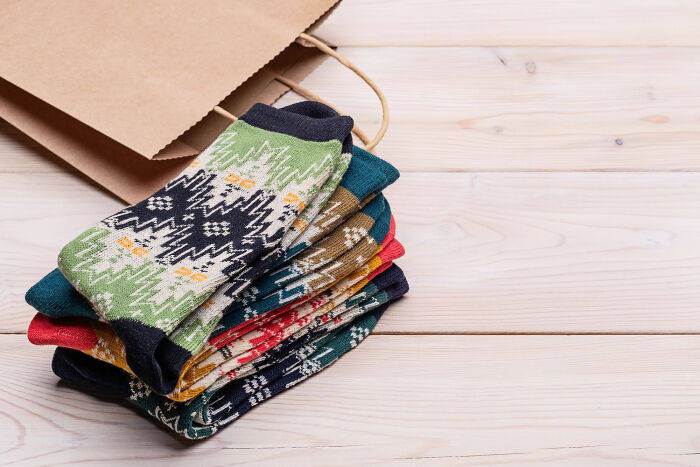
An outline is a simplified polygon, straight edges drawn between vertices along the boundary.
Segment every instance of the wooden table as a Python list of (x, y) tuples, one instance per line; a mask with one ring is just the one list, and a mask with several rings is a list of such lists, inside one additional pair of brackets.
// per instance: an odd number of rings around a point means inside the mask
[[(576, 465), (667, 463), (677, 465), (700, 465), (700, 67), (700, 3), (677, 0), (468, 1), (346, 0), (318, 33), (373, 77), (385, 90), (391, 107), (391, 128), (377, 152), (403, 171), (400, 180), (387, 191), (407, 255), (398, 262), (411, 282), (411, 294), (389, 310), (367, 341), (320, 375), (266, 403), (212, 439), (194, 444), (183, 442), (131, 409), (63, 386), (50, 371), (51, 348), (30, 346), (23, 334), (33, 312), (23, 301), (23, 292), (54, 266), (57, 250), (90, 223), (117, 210), (122, 204), (4, 123), (0, 127), (0, 305), (0, 459), (18, 464), (107, 463), (117, 460), (169, 465), (228, 464), (254, 462), (281, 465), (545, 463)], [(330, 59), (303, 83), (348, 113), (370, 134), (378, 125), (380, 112), (374, 97), (358, 79)]]

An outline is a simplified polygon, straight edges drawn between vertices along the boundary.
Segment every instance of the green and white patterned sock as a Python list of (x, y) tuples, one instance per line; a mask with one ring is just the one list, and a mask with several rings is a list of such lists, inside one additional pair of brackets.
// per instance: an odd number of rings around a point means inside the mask
[[(165, 338), (185, 317), (206, 300), (218, 286), (228, 279), (239, 276), (253, 264), (274, 255), (286, 234), (310, 202), (315, 201), (325, 183), (343, 161), (343, 143), (349, 136), (353, 124), (351, 118), (339, 116), (322, 104), (306, 102), (325, 117), (316, 118), (296, 112), (258, 104), (233, 124), (180, 175), (152, 196), (109, 217), (83, 233), (64, 247), (59, 256), (59, 268), (76, 289), (88, 298), (100, 316), (109, 323), (125, 344), (128, 364), (140, 378), (155, 390), (166, 392), (176, 375), (164, 374), (162, 364), (154, 369), (154, 360), (178, 362), (190, 354)], [(257, 277), (253, 274), (243, 275), (248, 284)]]

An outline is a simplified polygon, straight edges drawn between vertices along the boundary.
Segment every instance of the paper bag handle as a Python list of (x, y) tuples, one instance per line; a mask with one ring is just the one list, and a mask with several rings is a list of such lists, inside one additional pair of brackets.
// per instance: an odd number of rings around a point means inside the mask
[[(322, 41), (315, 37), (302, 32), (298, 38), (309, 42), (328, 55), (332, 57), (355, 73), (369, 85), (378, 97), (382, 106), (382, 120), (380, 128), (374, 138), (370, 141), (364, 132), (356, 125), (353, 130), (365, 145), (365, 147), (369, 152), (380, 142), (386, 132), (389, 120), (388, 105), (385, 96), (373, 80), (351, 62)], [(325, 104), (332, 108), (342, 115), (340, 111), (310, 91), (299, 84), (280, 75), (276, 75), (275, 79), (291, 89), (309, 99), (317, 101)], [(236, 116), (217, 105), (212, 110), (233, 121), (237, 120)]]

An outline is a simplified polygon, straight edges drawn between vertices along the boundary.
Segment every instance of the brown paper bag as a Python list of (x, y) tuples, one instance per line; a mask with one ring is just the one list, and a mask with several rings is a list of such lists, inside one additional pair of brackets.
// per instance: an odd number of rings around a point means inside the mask
[(318, 50), (293, 43), (299, 33), (321, 22), (338, 0), (259, 0), (255, 2), (214, 0), (209, 2), (181, 1), (122, 2), (61, 0), (53, 2), (0, 2), (0, 116), (128, 202), (135, 202), (151, 194), (180, 171), (194, 155), (202, 150), (231, 122), (210, 110), (215, 104), (238, 116), (256, 102), (272, 103), (289, 89), (274, 79), (276, 73), (298, 82), (325, 58)]

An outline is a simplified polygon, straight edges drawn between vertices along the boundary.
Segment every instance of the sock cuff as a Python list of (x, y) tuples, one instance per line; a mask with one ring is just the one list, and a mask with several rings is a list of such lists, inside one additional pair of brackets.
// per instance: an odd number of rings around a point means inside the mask
[(393, 261), (389, 261), (389, 262), (381, 264), (378, 268), (373, 271), (367, 276), (367, 280), (371, 281), (375, 278), (380, 275), (393, 265)]
[(59, 377), (71, 383), (76, 384), (111, 395), (126, 397), (130, 395), (129, 387), (130, 375), (124, 371), (110, 364), (95, 359), (90, 356), (78, 351), (62, 347), (58, 347), (54, 353), (52, 364), (52, 370)]
[(385, 291), (387, 295), (389, 301), (395, 300), (401, 297), (406, 294), (409, 290), (409, 285), (403, 274), (399, 281), (387, 287)]
[(378, 246), (383, 240), (389, 232), (390, 229), (391, 210), (389, 205), (387, 201), (384, 205), (384, 209), (377, 217), (374, 224), (370, 229), (367, 235), (368, 237), (373, 239)]
[(96, 320), (98, 317), (88, 302), (72, 285), (62, 274), (58, 269), (55, 269), (48, 274), (28, 290), (25, 295), (25, 301), (42, 314), (53, 317), (78, 316), (89, 318)]
[(392, 264), (387, 270), (377, 275), (371, 282), (376, 286), (378, 290), (382, 290), (402, 280), (405, 280), (404, 275), (401, 269), (396, 265)]
[(359, 212), (362, 213), (375, 220), (375, 221), (380, 218), (386, 209), (387, 205), (386, 201), (383, 195), (379, 194), (362, 207)]
[(58, 319), (49, 317), (39, 313), (31, 321), (27, 332), (28, 340), (35, 345), (56, 345), (70, 348), (78, 350), (87, 350), (95, 347), (98, 343), (98, 338), (91, 326), (86, 321), (79, 318), (66, 318)]
[(334, 140), (344, 143), (352, 130), (354, 123), (351, 117), (338, 115), (333, 109), (321, 103), (310, 101), (305, 101), (279, 109), (259, 103), (252, 106), (240, 119), (250, 125), (269, 131), (285, 134), (309, 141), (322, 142)]
[(386, 237), (384, 239), (381, 244), (382, 247), (384, 247), (393, 240), (394, 237), (396, 232), (396, 228), (395, 219), (393, 215), (391, 215), (389, 227), (389, 230)]
[(378, 190), (380, 190), (393, 183), (399, 178), (400, 173), (393, 165), (364, 149), (355, 146), (353, 149), (353, 156), (356, 157), (362, 158), (368, 162), (373, 171), (381, 173), (385, 179), (385, 185)]
[(361, 201), (373, 194), (379, 193), (385, 188), (393, 183), (399, 176), (399, 171), (390, 164), (365, 150), (354, 145), (353, 150), (351, 163), (347, 170), (343, 179), (340, 184), (353, 194), (357, 199)]

